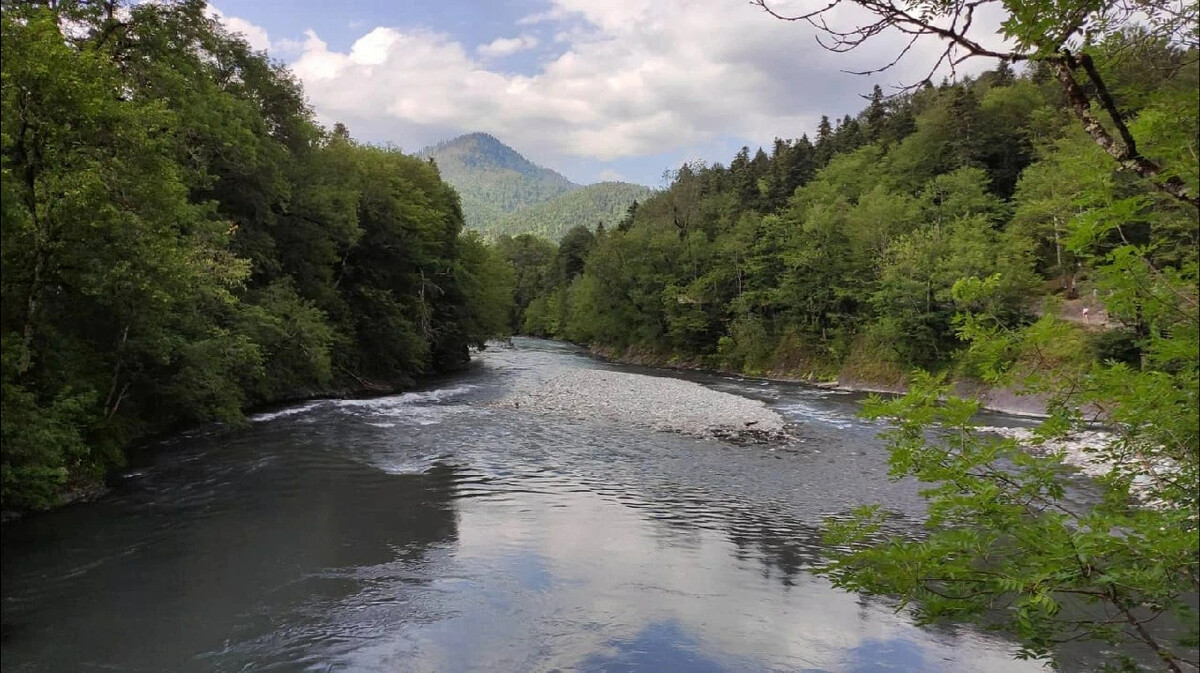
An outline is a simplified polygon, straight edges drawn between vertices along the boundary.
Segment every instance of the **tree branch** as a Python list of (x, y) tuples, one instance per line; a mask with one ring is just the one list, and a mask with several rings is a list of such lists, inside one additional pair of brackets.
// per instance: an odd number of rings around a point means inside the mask
[[(1131, 136), (1110, 96), (1106, 110), (1122, 135), (1122, 141), (1118, 142), (1093, 112), (1090, 99), (1074, 76), (1074, 71), (1080, 64), (1080, 60), (1066, 50), (1047, 60), (1052, 66), (1056, 76), (1063, 88), (1070, 106), (1088, 134), (1102, 149), (1123, 167), (1150, 181), (1155, 188), (1200, 210), (1200, 199), (1188, 193), (1186, 184), (1177, 176), (1161, 177), (1163, 170), (1161, 166), (1139, 154)], [(1108, 93), (1106, 88), (1102, 98)], [(1129, 136), (1127, 143), (1123, 137)], [(1103, 86), (1102, 80), (1098, 90)], [(1098, 73), (1094, 76), (1099, 79)]]

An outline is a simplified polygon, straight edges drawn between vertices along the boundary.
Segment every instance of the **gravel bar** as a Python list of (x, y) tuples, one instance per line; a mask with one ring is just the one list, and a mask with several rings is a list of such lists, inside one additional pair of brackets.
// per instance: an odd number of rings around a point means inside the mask
[(678, 379), (592, 369), (569, 370), (545, 380), (520, 383), (509, 396), (496, 402), (496, 406), (536, 413), (563, 415), (581, 419), (631, 425), (707, 438), (715, 438), (740, 443), (762, 443), (787, 440), (784, 419), (761, 402), (709, 389), (697, 383)]

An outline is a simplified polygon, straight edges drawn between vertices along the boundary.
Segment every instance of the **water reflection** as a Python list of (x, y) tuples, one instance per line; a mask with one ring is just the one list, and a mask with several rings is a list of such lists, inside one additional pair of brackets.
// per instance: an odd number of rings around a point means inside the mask
[[(441, 596), (451, 618), (426, 627), (410, 626), (386, 641), (347, 654), (341, 661), (348, 669), (370, 669), (378, 660), (405, 661), (405, 670), (641, 670), (645, 671), (864, 670), (965, 671), (1038, 670), (1037, 666), (1010, 661), (1010, 645), (974, 632), (934, 634), (911, 626), (885, 606), (862, 601), (802, 572), (787, 579), (762, 572), (766, 545), (749, 544), (739, 560), (736, 546), (720, 531), (697, 528), (688, 536), (662, 536), (652, 517), (597, 494), (530, 495), (495, 504), (482, 499), (462, 504), (454, 574), (472, 589)], [(539, 506), (538, 500), (549, 501), (555, 506)]]
[[(887, 482), (885, 454), (869, 428), (826, 421), (846, 416), (845, 402), (833, 400), (804, 428), (804, 447), (745, 447), (491, 408), (485, 404), (522, 376), (545, 377), (564, 366), (599, 366), (555, 345), (534, 343), (489, 356), (483, 365), (433, 391), (364, 402), (314, 404), (261, 417), (251, 428), (182, 437), (160, 452), (153, 467), (108, 499), (4, 527), (3, 669), (53, 671), (108, 667), (122, 670), (609, 671), (1024, 671), (1041, 667), (1010, 660), (1011, 644), (971, 630), (919, 630), (887, 606), (836, 590), (808, 571), (822, 554), (817, 526), (823, 517), (863, 500), (882, 500), (903, 516), (920, 510), (914, 486)], [(760, 389), (788, 404), (794, 391)], [(804, 405), (825, 404), (805, 391)]]
[(605, 651), (592, 654), (579, 664), (577, 670), (586, 673), (633, 673), (647, 671), (684, 670), (700, 673), (718, 673), (749, 672), (763, 669), (753, 661), (722, 662), (704, 654), (700, 643), (681, 630), (679, 622), (665, 621), (648, 624), (631, 639), (618, 641), (611, 641), (605, 644)]

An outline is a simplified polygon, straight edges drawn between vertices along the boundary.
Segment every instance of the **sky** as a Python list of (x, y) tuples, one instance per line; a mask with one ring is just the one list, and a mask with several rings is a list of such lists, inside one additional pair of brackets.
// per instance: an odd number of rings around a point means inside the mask
[[(877, 67), (892, 60), (903, 45), (902, 35), (882, 35), (853, 53), (837, 54), (822, 49), (811, 26), (774, 19), (745, 0), (494, 0), (490, 2), (363, 0), (216, 0), (212, 7), (227, 27), (289, 66), (302, 83), (319, 120), (328, 125), (340, 120), (361, 141), (394, 144), (410, 152), (464, 133), (487, 131), (531, 159), (583, 184), (604, 180), (626, 180), (661, 188), (664, 171), (693, 160), (727, 164), (741, 146), (769, 147), (775, 137), (792, 138), (814, 133), (822, 113), (834, 118), (859, 112), (874, 83), (889, 91), (924, 78), (940, 47), (934, 41), (919, 44), (897, 67), (873, 78), (844, 72)], [(803, 6), (806, 0), (778, 0), (780, 11)], [(838, 20), (854, 20), (839, 8)], [(980, 61), (976, 70), (992, 66)]]

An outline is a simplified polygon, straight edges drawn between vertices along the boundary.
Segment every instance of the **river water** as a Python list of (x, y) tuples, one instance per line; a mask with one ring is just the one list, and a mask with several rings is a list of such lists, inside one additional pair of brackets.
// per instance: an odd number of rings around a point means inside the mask
[[(488, 349), (469, 371), (421, 391), (377, 399), (315, 402), (259, 415), (245, 428), (207, 428), (164, 441), (105, 498), (3, 526), (2, 668), (7, 671), (648, 671), (1037, 671), (1041, 665), (1013, 660), (1014, 644), (969, 627), (917, 628), (891, 604), (839, 591), (808, 571), (822, 553), (816, 529), (822, 519), (864, 502), (881, 502), (910, 524), (922, 512), (914, 483), (890, 483), (878, 427), (855, 417), (860, 397), (842, 392), (709, 375), (688, 376), (715, 389), (762, 399), (796, 424), (799, 441), (779, 446), (743, 446), (632, 427), (595, 424), (488, 405), (524, 378), (572, 367), (650, 371), (599, 363), (562, 344), (518, 338), (515, 348)], [(1072, 670), (1089, 668), (1085, 655)]]

